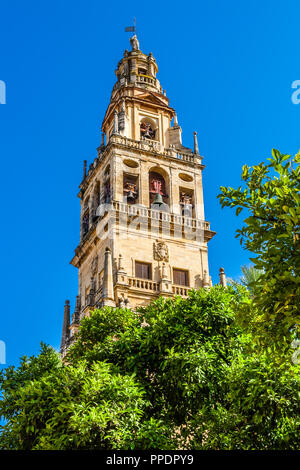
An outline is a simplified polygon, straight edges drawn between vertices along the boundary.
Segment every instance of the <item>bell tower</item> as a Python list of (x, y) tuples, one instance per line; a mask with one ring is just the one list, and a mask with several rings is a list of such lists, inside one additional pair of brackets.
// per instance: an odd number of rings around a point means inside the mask
[(207, 244), (214, 234), (204, 216), (202, 173), (204, 167), (198, 148), (197, 135), (194, 131), (194, 149), (182, 145), (182, 130), (178, 122), (177, 116), (157, 78), (158, 67), (152, 53), (144, 54), (140, 49), (138, 40), (135, 34), (130, 40), (131, 50), (126, 50), (116, 69), (116, 79), (102, 125), (102, 137), (97, 156), (89, 166), (84, 162), (83, 177), (78, 195), (81, 203), (80, 228), (80, 240), (71, 263), (79, 272), (79, 291), (71, 321), (69, 302), (65, 305), (64, 322), (61, 348), (63, 352), (70, 343), (82, 317), (95, 308), (107, 305), (135, 308), (140, 305), (145, 305), (159, 296), (187, 296), (189, 289), (210, 286), (207, 249)]

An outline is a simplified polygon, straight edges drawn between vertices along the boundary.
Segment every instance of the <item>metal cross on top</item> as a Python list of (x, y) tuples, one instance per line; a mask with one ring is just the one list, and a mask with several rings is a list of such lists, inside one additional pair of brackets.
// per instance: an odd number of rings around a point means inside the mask
[(133, 26), (125, 27), (125, 32), (134, 32), (135, 34), (136, 30), (136, 19), (134, 16), (133, 22)]

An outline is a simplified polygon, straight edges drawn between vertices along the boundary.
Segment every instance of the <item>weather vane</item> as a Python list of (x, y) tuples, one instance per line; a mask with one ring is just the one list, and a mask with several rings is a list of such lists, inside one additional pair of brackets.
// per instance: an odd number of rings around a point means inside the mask
[(135, 34), (136, 30), (136, 19), (134, 16), (133, 22), (133, 26), (125, 27), (125, 32), (134, 32)]

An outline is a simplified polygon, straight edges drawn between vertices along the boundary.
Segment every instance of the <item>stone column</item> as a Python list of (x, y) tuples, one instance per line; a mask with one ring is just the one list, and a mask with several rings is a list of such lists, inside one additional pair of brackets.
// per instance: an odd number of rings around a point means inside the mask
[(106, 306), (111, 306), (115, 307), (114, 294), (113, 280), (112, 263), (112, 257), (111, 250), (107, 247), (105, 253), (104, 266), (103, 289), (103, 305)]

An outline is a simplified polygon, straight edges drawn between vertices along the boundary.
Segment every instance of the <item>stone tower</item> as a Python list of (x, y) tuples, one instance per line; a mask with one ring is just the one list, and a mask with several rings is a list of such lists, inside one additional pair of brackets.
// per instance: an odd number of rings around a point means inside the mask
[(131, 40), (131, 52), (126, 50), (116, 69), (117, 80), (113, 88), (110, 101), (102, 123), (102, 139), (97, 156), (87, 169), (86, 160), (79, 195), (81, 204), (80, 227), (80, 242), (70, 263), (79, 269), (79, 291), (71, 323), (69, 301), (65, 306), (61, 349), (65, 350), (77, 329), (81, 318), (98, 306), (126, 306), (131, 308), (148, 303), (159, 296), (187, 295), (189, 288), (210, 287), (207, 248), (207, 243), (214, 235), (204, 216), (202, 173), (204, 167), (199, 153), (196, 132), (194, 132), (194, 148), (190, 149), (182, 145), (182, 132), (174, 109), (169, 106), (169, 100), (156, 77), (158, 68), (152, 53), (144, 54), (139, 48), (139, 43), (135, 34)]

